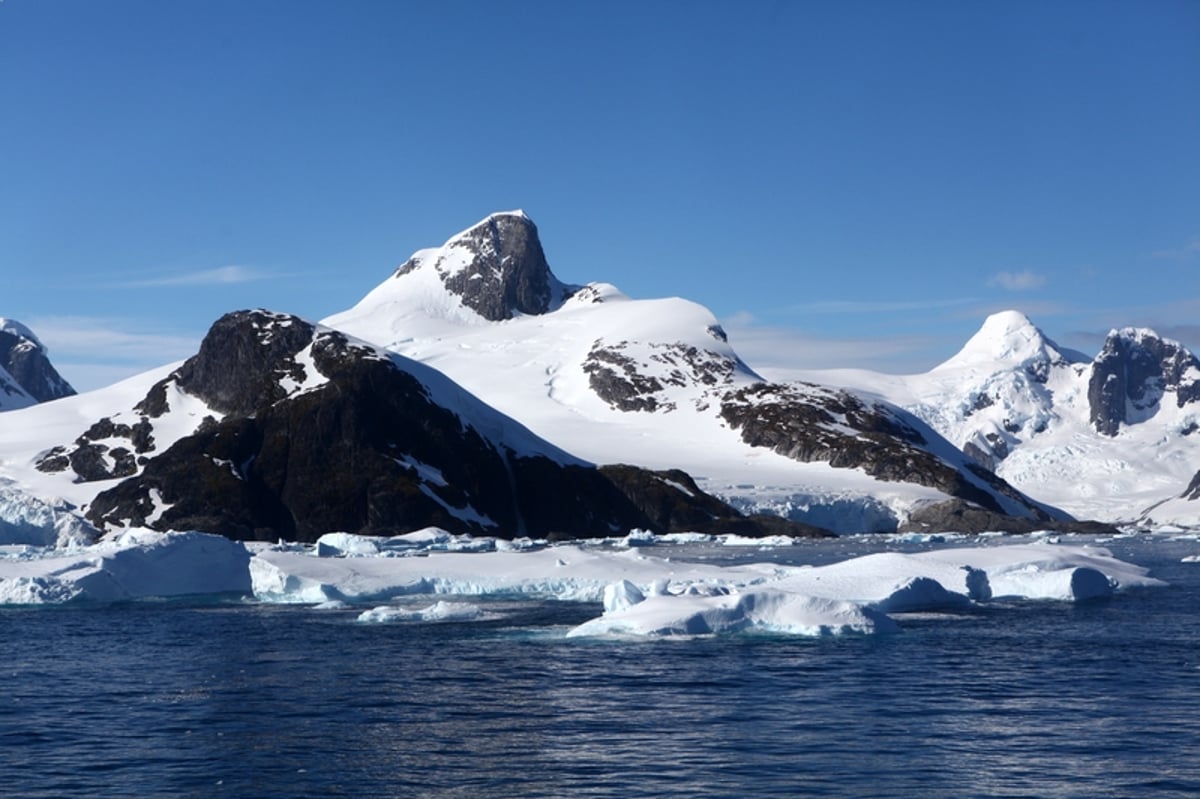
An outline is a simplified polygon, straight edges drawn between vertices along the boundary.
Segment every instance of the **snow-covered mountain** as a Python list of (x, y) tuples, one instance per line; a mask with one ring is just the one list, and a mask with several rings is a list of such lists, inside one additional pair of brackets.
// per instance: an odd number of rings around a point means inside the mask
[(779, 519), (751, 519), (703, 492), (681, 471), (653, 473), (633, 466), (596, 467), (560, 449), (468, 394), (439, 372), (336, 331), (284, 314), (247, 310), (228, 314), (213, 325), (196, 355), (176, 367), (73, 402), (18, 411), (0, 421), (0, 428), (38, 427), (7, 461), (26, 485), (40, 484), (40, 493), (66, 492), (98, 531), (138, 527), (216, 532), (233, 538), (311, 541), (329, 532), (391, 534), (429, 527), (502, 536), (577, 537), (608, 536), (635, 528), (669, 532), (715, 528), (749, 534), (821, 532)]
[[(396, 530), (426, 524), (482, 532), (598, 535), (625, 526), (703, 530), (718, 522), (737, 531), (800, 523), (838, 531), (1048, 529), (1082, 518), (1135, 522), (1156, 506), (1155, 520), (1182, 523), (1200, 502), (1179, 495), (1200, 495), (1192, 451), (1200, 368), (1183, 347), (1143, 330), (1114, 331), (1097, 360), (1056, 346), (1018, 312), (994, 315), (957, 355), (924, 376), (890, 376), (860, 372), (814, 373), (811, 380), (770, 382), (742, 361), (710, 311), (681, 298), (634, 300), (607, 283), (567, 286), (552, 273), (532, 221), (520, 211), (492, 215), (437, 247), (418, 251), (356, 305), (315, 325), (284, 313), (238, 312), (219, 320), (196, 356), (99, 391), (0, 415), (0, 478), (10, 498), (22, 493), (108, 529), (125, 525), (189, 527), (243, 537), (313, 537), (329, 530)], [(774, 513), (775, 522), (740, 515)]]
[(1028, 499), (964, 455), (917, 417), (877, 398), (816, 385), (767, 383), (740, 359), (710, 311), (682, 298), (633, 300), (607, 283), (566, 286), (551, 273), (532, 221), (520, 211), (492, 215), (438, 247), (417, 252), (355, 306), (325, 319), (324, 323), (438, 369), (493, 406), (544, 437), (594, 463), (632, 462), (650, 469), (685, 468), (704, 489), (743, 509), (771, 512), (841, 531), (890, 530), (934, 504), (943, 512), (929, 517), (930, 523), (946, 523), (945, 512), (969, 502), (991, 516), (979, 525), (1012, 524), (1011, 515), (1044, 523), (1064, 515)]
[(23, 407), (34, 402), (44, 402), (72, 395), (76, 393), (67, 381), (61, 377), (50, 362), (46, 348), (30, 329), (16, 320), (0, 318), (0, 410)]
[(926, 374), (895, 376), (845, 370), (809, 373), (806, 377), (875, 393), (913, 412), (976, 460), (1018, 488), (1075, 515), (1115, 523), (1200, 526), (1200, 501), (1182, 497), (1200, 467), (1200, 463), (1200, 363), (1183, 345), (1142, 328), (1113, 329), (1096, 358), (1059, 347), (1023, 314), (1009, 310), (990, 316), (959, 353)]

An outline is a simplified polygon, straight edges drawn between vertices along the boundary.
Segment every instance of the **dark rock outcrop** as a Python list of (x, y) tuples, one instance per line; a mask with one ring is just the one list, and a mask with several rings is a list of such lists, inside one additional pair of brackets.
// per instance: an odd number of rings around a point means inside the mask
[[(168, 391), (182, 390), (223, 415), (148, 460), (139, 474), (98, 495), (87, 511), (88, 519), (101, 528), (131, 524), (163, 529), (194, 529), (244, 539), (310, 541), (331, 530), (390, 535), (434, 525), (453, 531), (505, 536), (590, 537), (616, 535), (635, 527), (665, 533), (728, 522), (731, 531), (776, 532), (775, 527), (750, 519), (704, 493), (682, 472), (663, 476), (633, 467), (596, 468), (563, 453), (471, 396), (437, 372), (293, 317), (259, 311), (230, 314), (216, 322), (197, 355), (151, 392), (139, 407), (151, 419), (165, 411)], [(821, 532), (791, 524), (792, 534)]]
[(1034, 519), (1009, 515), (981, 508), (959, 499), (927, 504), (914, 510), (906, 522), (900, 525), (897, 532), (946, 532), (972, 534), (988, 532), (1003, 532), (1013, 534), (1024, 534), (1041, 531), (1103, 535), (1117, 534), (1120, 530), (1110, 525), (1092, 521)]
[(45, 348), (24, 326), (9, 320), (0, 320), (4, 322), (0, 327), (0, 365), (25, 392), (40, 403), (74, 395), (75, 391), (66, 380), (61, 377), (48, 358)]
[(1173, 394), (1178, 408), (1200, 399), (1200, 363), (1193, 354), (1177, 342), (1161, 338), (1147, 330), (1128, 328), (1110, 333), (1101, 352), (1093, 362), (1088, 389), (1090, 420), (1098, 432), (1111, 436), (1117, 435), (1121, 425), (1140, 422), (1153, 415), (1166, 397)]
[[(448, 290), (460, 298), (464, 305), (490, 321), (502, 321), (520, 314), (536, 315), (545, 313), (558, 305), (574, 289), (559, 282), (553, 275), (547, 262), (534, 223), (522, 213), (495, 214), (448, 242), (442, 250), (443, 254), (433, 265)], [(424, 261), (414, 257), (398, 268), (396, 275), (400, 276), (424, 266)], [(462, 260), (470, 261), (465, 267), (458, 263), (457, 250), (464, 250)]]
[[(1004, 505), (1033, 519), (1048, 520), (1051, 514), (981, 465), (962, 457), (953, 464), (933, 451), (931, 438), (939, 438), (931, 429), (917, 430), (918, 421), (896, 408), (878, 403), (868, 403), (850, 392), (802, 383), (782, 384), (758, 383), (726, 393), (720, 413), (732, 429), (739, 431), (746, 444), (768, 448), (786, 457), (805, 462), (822, 461), (839, 468), (859, 468), (879, 480), (915, 483), (928, 486), (994, 514), (1008, 515)], [(957, 452), (949, 443), (941, 440), (942, 450)]]
[(1200, 499), (1200, 470), (1193, 477), (1181, 497), (1185, 499), (1192, 500)]
[[(740, 359), (689, 344), (656, 342), (642, 343), (623, 341), (612, 343), (596, 340), (582, 365), (592, 391), (611, 406), (625, 412), (641, 411), (647, 412), (676, 410), (676, 403), (671, 397), (671, 389), (703, 387), (708, 389), (730, 385), (738, 372), (753, 374)], [(714, 326), (707, 331), (716, 341), (724, 341), (724, 333), (719, 326)], [(647, 360), (642, 362), (637, 354)]]

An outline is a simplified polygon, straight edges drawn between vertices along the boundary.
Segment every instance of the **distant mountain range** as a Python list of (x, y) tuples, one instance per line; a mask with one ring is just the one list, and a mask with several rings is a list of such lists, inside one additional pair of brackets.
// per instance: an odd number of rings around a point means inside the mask
[(1184, 495), (1200, 464), (1200, 362), (1183, 345), (1141, 327), (1112, 330), (1095, 358), (1059, 347), (1021, 313), (1010, 311), (991, 315), (958, 354), (924, 375), (896, 376), (854, 371), (813, 372), (810, 377), (888, 398), (926, 421), (977, 462), (990, 468), (1013, 485), (1076, 516), (1145, 527), (1200, 526), (1200, 504)]
[(438, 247), (419, 251), (353, 307), (317, 323), (269, 311), (238, 311), (217, 320), (194, 358), (77, 398), (53, 370), (31, 331), (11, 323), (0, 328), (0, 398), (10, 397), (0, 417), (0, 490), (55, 500), (102, 531), (132, 526), (217, 532), (237, 538), (310, 540), (334, 530), (387, 534), (431, 526), (503, 536), (594, 537), (644, 529), (816, 534), (827, 531), (1100, 529), (1075, 519), (1125, 524), (1199, 526), (1200, 363), (1186, 349), (1145, 329), (1114, 331), (1096, 359), (1060, 348), (1017, 311), (993, 315), (957, 355), (925, 375), (897, 376), (855, 371), (814, 372), (803, 382), (770, 383), (744, 363), (709, 310), (683, 299), (633, 300), (607, 283), (570, 286), (554, 277), (532, 221), (521, 212), (494, 214)]

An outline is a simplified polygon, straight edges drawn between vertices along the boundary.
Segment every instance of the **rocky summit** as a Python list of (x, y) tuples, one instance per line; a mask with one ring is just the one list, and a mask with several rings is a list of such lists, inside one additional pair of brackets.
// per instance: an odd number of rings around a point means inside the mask
[(489, 321), (503, 321), (522, 314), (543, 314), (555, 307), (578, 288), (564, 285), (552, 274), (541, 245), (536, 226), (522, 211), (492, 214), (485, 220), (451, 239), (439, 250), (419, 252), (399, 267), (394, 276), (398, 278), (422, 270), (431, 270), (436, 273), (449, 294), (459, 299), (463, 305)]
[(1160, 337), (1149, 329), (1125, 328), (1110, 332), (1101, 351), (1094, 361), (1088, 384), (1088, 399), (1091, 420), (1098, 432), (1111, 436), (1116, 436), (1122, 425), (1137, 424), (1153, 417), (1163, 402), (1172, 402), (1178, 409), (1200, 401), (1200, 361), (1178, 342)]

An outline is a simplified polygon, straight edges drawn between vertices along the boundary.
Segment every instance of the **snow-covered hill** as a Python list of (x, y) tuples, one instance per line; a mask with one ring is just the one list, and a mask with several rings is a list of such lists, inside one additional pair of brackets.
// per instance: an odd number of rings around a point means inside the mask
[(1113, 329), (1096, 358), (1059, 347), (1022, 313), (1007, 311), (990, 316), (959, 353), (926, 374), (896, 376), (849, 370), (813, 372), (803, 375), (807, 379), (847, 386), (884, 397), (918, 415), (968, 454), (1023, 491), (1080, 517), (1151, 526), (1200, 526), (1200, 501), (1181, 498), (1200, 466), (1200, 364), (1185, 347), (1144, 328)]
[(438, 369), (493, 406), (560, 446), (595, 463), (632, 462), (651, 469), (683, 468), (695, 476), (702, 487), (741, 508), (773, 512), (840, 531), (892, 530), (918, 507), (952, 498), (983, 504), (991, 512), (1049, 520), (1056, 512), (1030, 502), (968, 459), (917, 418), (883, 401), (817, 385), (771, 386), (739, 358), (711, 311), (681, 298), (633, 300), (605, 282), (567, 287), (551, 273), (532, 221), (520, 211), (492, 215), (438, 247), (417, 252), (354, 307), (324, 319), (324, 323)]

